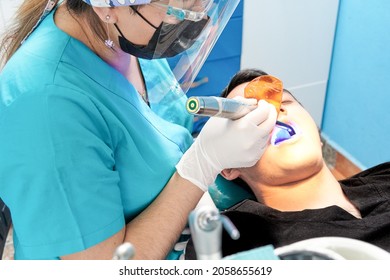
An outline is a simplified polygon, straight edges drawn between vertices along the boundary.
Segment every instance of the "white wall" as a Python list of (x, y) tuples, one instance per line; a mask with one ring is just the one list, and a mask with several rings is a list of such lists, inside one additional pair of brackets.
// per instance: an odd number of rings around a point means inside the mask
[(293, 94), (300, 100), (313, 117), (319, 127), (321, 127), (323, 109), (330, 65), (339, 0), (244, 0), (243, 35), (243, 44), (241, 68), (256, 67), (280, 78), (284, 83), (285, 88), (292, 90)]
[(17, 8), (23, 1), (24, 0), (0, 0), (0, 34), (4, 31), (5, 27), (5, 26), (9, 21), (13, 15)]

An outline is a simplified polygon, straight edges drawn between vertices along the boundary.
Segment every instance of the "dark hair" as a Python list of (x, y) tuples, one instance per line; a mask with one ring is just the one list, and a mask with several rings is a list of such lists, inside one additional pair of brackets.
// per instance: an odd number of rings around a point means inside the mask
[(245, 69), (241, 70), (234, 75), (227, 86), (224, 89), (221, 93), (220, 97), (227, 97), (230, 92), (236, 87), (241, 84), (252, 81), (254, 79), (260, 76), (267, 75), (269, 75), (267, 73), (259, 69), (249, 68), (251, 69)]

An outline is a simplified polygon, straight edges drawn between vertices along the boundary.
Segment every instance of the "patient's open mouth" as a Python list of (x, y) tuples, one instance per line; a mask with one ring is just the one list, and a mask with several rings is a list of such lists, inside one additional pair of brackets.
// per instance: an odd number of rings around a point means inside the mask
[(295, 136), (297, 132), (297, 129), (293, 126), (291, 124), (287, 126), (279, 125), (277, 124), (274, 129), (273, 134), (272, 132), (271, 142), (273, 145), (277, 145), (287, 140), (289, 140)]

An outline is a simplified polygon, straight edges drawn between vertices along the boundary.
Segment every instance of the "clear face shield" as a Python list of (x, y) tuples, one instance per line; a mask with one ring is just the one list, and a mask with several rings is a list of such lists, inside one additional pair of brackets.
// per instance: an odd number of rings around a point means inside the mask
[[(142, 15), (142, 8), (134, 11), (152, 26), (156, 30), (147, 45), (136, 45), (126, 39), (118, 27), (116, 26), (120, 34), (119, 39), (121, 49), (139, 58), (150, 59), (166, 58), (168, 62), (167, 66), (159, 72), (153, 76), (154, 73), (149, 73), (155, 80), (152, 85), (148, 84), (148, 100), (150, 104), (156, 103), (163, 103), (168, 104), (180, 98), (188, 91), (212, 49), (238, 4), (241, 0), (161, 0), (157, 1), (149, 0), (82, 0), (92, 6), (107, 7), (125, 6), (148, 5), (150, 9), (155, 9), (155, 16), (161, 16), (162, 22), (157, 26), (152, 25), (149, 19)], [(156, 76), (162, 71), (163, 78)]]
[(154, 88), (149, 90), (149, 104), (157, 103), (161, 102), (166, 103), (173, 102), (187, 93), (208, 56), (227, 23), (237, 6), (240, 0), (189, 0), (185, 1), (177, 0), (165, 0), (161, 1), (153, 2), (149, 4), (155, 7), (165, 14), (163, 21), (147, 47), (152, 44), (154, 49), (153, 59), (163, 58), (167, 58), (170, 72), (164, 81), (160, 80), (159, 84), (155, 84)]

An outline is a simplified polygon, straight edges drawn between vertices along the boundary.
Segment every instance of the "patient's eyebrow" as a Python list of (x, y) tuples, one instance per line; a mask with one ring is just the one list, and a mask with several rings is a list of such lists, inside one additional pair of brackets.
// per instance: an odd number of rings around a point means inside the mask
[(296, 97), (295, 99), (295, 97), (289, 90), (285, 89), (283, 89), (283, 93), (286, 93), (290, 95), (297, 101), (298, 101)]
[(286, 93), (288, 94), (297, 102), (303, 107), (302, 103), (288, 90), (287, 89), (283, 89), (283, 94)]

